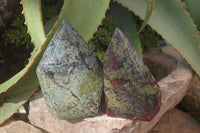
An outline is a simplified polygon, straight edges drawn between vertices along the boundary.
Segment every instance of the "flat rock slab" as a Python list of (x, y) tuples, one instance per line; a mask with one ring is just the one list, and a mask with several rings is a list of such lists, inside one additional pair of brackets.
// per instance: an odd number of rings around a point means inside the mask
[(161, 119), (156, 125), (149, 133), (199, 133), (200, 131), (200, 124), (189, 114), (183, 112), (177, 109), (173, 109), (169, 111), (161, 118)]
[[(189, 87), (188, 86), (192, 79), (193, 75), (192, 71), (177, 52), (170, 46), (166, 46), (161, 49), (162, 53), (174, 56), (178, 60), (176, 66), (172, 72), (167, 76), (159, 81), (158, 83), (161, 88), (162, 92), (161, 108), (157, 115), (150, 122), (140, 121), (134, 120), (134, 121), (126, 119), (111, 117), (106, 116), (102, 111), (98, 116), (91, 118), (86, 118), (82, 120), (76, 120), (72, 122), (67, 121), (63, 120), (59, 120), (50, 113), (47, 108), (43, 97), (41, 92), (36, 93), (34, 97), (30, 100), (30, 106), (29, 119), (32, 124), (45, 130), (52, 133), (91, 133), (134, 133), (146, 133), (152, 129), (152, 128), (168, 110), (174, 108), (181, 100), (184, 96)], [(162, 61), (165, 62), (165, 60)]]
[(10, 121), (8, 122), (2, 126), (0, 128), (0, 133), (41, 133), (43, 132), (33, 126), (29, 124), (22, 121)]

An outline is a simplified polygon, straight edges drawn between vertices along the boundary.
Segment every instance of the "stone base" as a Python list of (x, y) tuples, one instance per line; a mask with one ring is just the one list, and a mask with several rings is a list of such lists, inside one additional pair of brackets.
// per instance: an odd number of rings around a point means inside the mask
[[(32, 124), (49, 132), (54, 133), (112, 133), (146, 133), (152, 129), (152, 128), (168, 110), (174, 108), (181, 100), (184, 96), (189, 87), (188, 86), (192, 79), (193, 75), (192, 71), (184, 61), (180, 55), (170, 46), (166, 46), (159, 50), (162, 54), (168, 57), (173, 56), (177, 60), (176, 64), (171, 73), (164, 78), (161, 79), (158, 83), (161, 88), (162, 92), (162, 98), (160, 111), (158, 113), (150, 122), (131, 120), (119, 118), (109, 117), (105, 114), (101, 112), (98, 116), (91, 118), (79, 119), (72, 121), (60, 120), (54, 117), (48, 110), (41, 92), (36, 93), (34, 97), (30, 100), (30, 106), (29, 119)], [(162, 59), (161, 63), (162, 62), (169, 63), (169, 62)], [(156, 52), (154, 50), (154, 55)]]
[(177, 109), (173, 109), (165, 113), (165, 114), (152, 130), (148, 133), (199, 133), (200, 131), (200, 125), (190, 114), (186, 113), (183, 112)]

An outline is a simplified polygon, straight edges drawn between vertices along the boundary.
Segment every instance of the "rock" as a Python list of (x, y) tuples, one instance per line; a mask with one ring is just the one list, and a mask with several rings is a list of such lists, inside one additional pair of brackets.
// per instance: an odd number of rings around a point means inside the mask
[(103, 86), (103, 71), (102, 64), (89, 46), (79, 34), (67, 21), (63, 20), (57, 31), (54, 35), (49, 44), (36, 70), (38, 79), (45, 99), (49, 109), (57, 118), (62, 119), (67, 119), (94, 116), (98, 113), (101, 97)]
[(169, 111), (168, 111), (155, 126), (149, 133), (199, 133), (200, 131), (200, 125), (193, 117), (188, 114), (181, 111), (177, 109), (173, 109)]
[[(30, 104), (29, 119), (32, 124), (44, 129), (49, 132), (54, 133), (69, 133), (73, 132), (76, 133), (80, 132), (87, 133), (107, 133), (113, 130), (120, 128), (122, 128), (127, 125), (131, 125), (132, 124), (132, 120), (128, 120), (119, 118), (115, 118), (107, 117), (106, 115), (98, 114), (101, 116), (97, 116), (92, 118), (87, 118), (83, 120), (79, 119), (78, 119), (75, 121), (70, 121), (60, 120), (58, 119), (49, 112), (46, 105), (41, 91), (40, 91), (35, 94), (35, 95), (31, 100)], [(117, 121), (113, 123), (113, 119)]]
[[(52, 115), (48, 110), (41, 92), (35, 94), (35, 96), (31, 99), (30, 104), (29, 119), (32, 124), (45, 130), (49, 132), (58, 133), (83, 132), (81, 133), (146, 133), (152, 129), (152, 128), (166, 112), (170, 109), (174, 108), (181, 100), (185, 94), (189, 87), (188, 87), (192, 79), (193, 75), (192, 70), (184, 62), (180, 55), (170, 46), (165, 47), (161, 48), (162, 54), (167, 54), (167, 56), (171, 55), (178, 60), (177, 63), (171, 73), (167, 76), (159, 81), (158, 83), (161, 88), (162, 94), (160, 111), (158, 113), (150, 122), (134, 120), (130, 120), (121, 118), (109, 117), (104, 112), (100, 112), (96, 117), (91, 118), (87, 118), (80, 120), (79, 119), (72, 121), (59, 120)], [(162, 61), (165, 62), (165, 60)]]
[(22, 121), (9, 121), (7, 122), (2, 126), (0, 128), (0, 133), (41, 133), (43, 132), (33, 126), (29, 124)]
[(143, 57), (144, 64), (146, 64), (157, 81), (159, 81), (164, 78), (168, 75), (176, 68), (177, 64), (177, 59), (175, 57), (165, 54), (163, 54), (162, 50), (160, 48), (156, 48), (154, 49), (149, 53), (144, 54)]
[(21, 120), (25, 122), (29, 122), (28, 118), (28, 114), (24, 107), (25, 106), (29, 103), (27, 102), (24, 106), (20, 107), (17, 112), (15, 112), (11, 118), (15, 119), (16, 120)]
[(116, 28), (106, 52), (104, 59), (104, 89), (106, 101), (106, 113), (108, 116), (112, 116), (131, 119), (136, 119), (140, 120), (149, 121), (156, 115), (160, 108), (161, 100), (161, 93), (160, 88), (152, 75), (149, 70), (145, 67), (143, 62), (132, 45), (120, 30)]
[(200, 81), (198, 77), (196, 76), (195, 75), (191, 83), (190, 87), (185, 96), (183, 100), (186, 104), (196, 112), (200, 112)]

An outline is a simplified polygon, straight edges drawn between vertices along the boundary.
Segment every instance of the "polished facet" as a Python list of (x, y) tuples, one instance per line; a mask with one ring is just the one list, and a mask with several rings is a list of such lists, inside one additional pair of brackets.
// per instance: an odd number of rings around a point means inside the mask
[(103, 85), (103, 71), (102, 64), (89, 47), (88, 45), (75, 29), (66, 21), (64, 20), (61, 24), (48, 46), (37, 68), (37, 74), (43, 94), (49, 109), (54, 115), (61, 119), (65, 119), (82, 117), (93, 116), (98, 113), (98, 108), (99, 108)]
[(114, 116), (132, 119), (136, 119), (149, 121), (154, 117), (159, 110), (161, 101), (161, 92), (160, 88), (150, 72), (144, 65), (142, 59), (138, 55), (136, 51), (127, 39), (119, 29), (116, 29), (106, 52), (103, 64), (104, 64), (104, 88), (106, 100), (106, 111), (108, 116)]

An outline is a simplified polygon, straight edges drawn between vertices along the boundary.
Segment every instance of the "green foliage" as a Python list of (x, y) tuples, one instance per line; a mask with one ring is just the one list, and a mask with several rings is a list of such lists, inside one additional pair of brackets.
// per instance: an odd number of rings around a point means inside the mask
[(51, 17), (53, 17), (59, 13), (61, 9), (63, 4), (63, 0), (43, 0), (42, 2), (41, 0), (42, 11), (43, 23), (45, 24), (53, 18)]
[(110, 42), (111, 38), (115, 28), (115, 24), (114, 20), (110, 17), (105, 17), (107, 18), (103, 19), (102, 24), (98, 29), (98, 30), (94, 35), (93, 37), (88, 43), (90, 47), (96, 54), (101, 61), (103, 60), (105, 52), (107, 47)]
[(42, 2), (41, 0), (42, 11), (42, 15), (44, 26), (44, 28), (46, 35), (48, 34), (53, 26), (56, 22), (64, 2), (63, 0), (43, 0)]
[[(186, 60), (197, 74), (200, 76), (200, 36), (197, 32), (197, 30), (193, 22), (190, 17), (181, 5), (180, 0), (157, 0), (154, 11), (153, 11), (149, 21), (148, 24), (160, 34), (167, 41), (174, 47), (179, 51), (179, 52)], [(144, 19), (145, 17), (147, 0), (114, 0), (120, 3), (124, 6), (128, 8), (141, 18)]]
[(128, 9), (123, 7), (115, 2), (111, 2), (110, 5), (110, 10), (108, 10), (106, 14), (106, 18), (102, 21), (102, 25), (99, 27), (98, 31), (94, 34), (93, 39), (92, 38), (89, 42), (90, 47), (95, 51), (97, 56), (102, 60), (104, 59), (104, 55), (108, 45), (109, 44), (113, 33), (116, 27), (123, 31), (123, 32), (136, 49), (140, 56), (142, 53), (141, 48), (138, 36), (136, 36), (133, 38), (132, 36), (137, 33), (136, 25), (135, 23), (134, 16), (130, 13)]
[[(2, 30), (3, 34), (2, 32), (2, 37), (5, 43), (12, 44), (10, 45), (15, 45), (15, 47), (17, 47), (22, 46), (22, 45), (26, 47), (27, 49), (32, 49), (33, 45), (31, 43), (31, 39), (29, 35), (28, 33), (27, 35), (27, 28), (24, 24), (25, 20), (23, 15), (21, 14), (22, 10), (22, 6), (20, 4), (14, 11), (13, 17), (10, 24), (7, 27), (3, 32)], [(31, 50), (27, 50), (29, 51)]]
[(143, 53), (149, 52), (152, 48), (159, 47), (160, 45), (159, 46), (159, 41), (161, 37), (157, 34), (157, 32), (152, 29), (151, 26), (147, 25), (140, 34), (139, 37), (140, 37), (140, 41), (142, 45), (142, 49)]
[[(142, 55), (141, 45), (139, 41), (138, 34), (142, 31), (137, 32), (135, 20), (133, 16), (130, 11), (126, 8), (115, 2), (111, 2), (110, 5), (110, 9), (107, 14), (109, 16), (113, 17), (114, 20), (116, 24), (116, 28), (117, 26), (125, 35), (134, 47), (140, 56)], [(145, 23), (143, 23), (143, 26), (145, 26)], [(135, 35), (134, 37), (132, 36)]]

